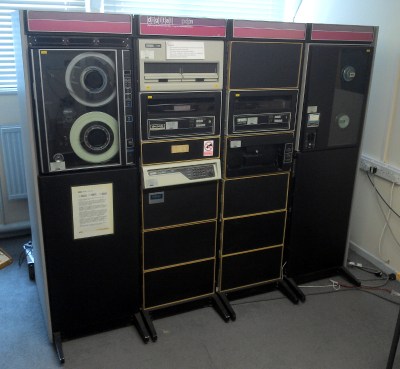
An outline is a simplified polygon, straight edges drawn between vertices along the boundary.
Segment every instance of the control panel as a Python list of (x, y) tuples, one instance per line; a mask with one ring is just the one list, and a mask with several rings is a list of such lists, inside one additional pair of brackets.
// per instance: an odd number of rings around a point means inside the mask
[(201, 160), (189, 163), (173, 163), (168, 165), (164, 164), (160, 165), (152, 165), (142, 167), (143, 173), (143, 185), (145, 189), (177, 185), (199, 182), (217, 180), (221, 178), (220, 159), (216, 159), (214, 160)]
[(175, 136), (189, 136), (195, 134), (200, 134), (204, 135), (209, 134), (211, 135), (215, 133), (215, 116), (203, 116), (199, 117), (186, 117), (170, 118), (148, 119), (148, 139)]
[(131, 56), (130, 51), (123, 50), (123, 64), (124, 70), (123, 79), (124, 101), (125, 124), (126, 130), (126, 160), (128, 164), (134, 163), (134, 136), (133, 101), (132, 78), (133, 78), (131, 68)]
[(263, 130), (290, 129), (291, 112), (284, 112), (282, 113), (277, 113), (253, 114), (235, 115), (233, 120), (234, 126), (234, 132), (243, 131), (259, 130)]

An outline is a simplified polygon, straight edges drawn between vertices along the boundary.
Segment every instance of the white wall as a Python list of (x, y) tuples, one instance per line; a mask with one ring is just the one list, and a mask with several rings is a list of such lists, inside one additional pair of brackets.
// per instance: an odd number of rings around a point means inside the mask
[[(22, 222), (25, 222), (29, 220), (27, 200), (8, 200), (8, 197), (6, 185), (6, 180), (4, 174), (3, 162), (0, 160), (0, 229), (0, 233), (9, 228), (1, 226), (2, 225), (11, 225)], [(0, 125), (17, 125), (21, 124), (20, 117), (18, 98), (16, 94), (0, 94)]]
[[(400, 1), (396, 0), (377, 1), (373, 0), (304, 0), (295, 19), (296, 22), (303, 22), (370, 25), (379, 26), (379, 31), (372, 82), (363, 140), (362, 152), (380, 160), (400, 167), (400, 99), (398, 95), (400, 72), (400, 48), (399, 44), (400, 26)], [(385, 221), (378, 204), (377, 196), (365, 174), (359, 171), (357, 176), (350, 228), (350, 242), (361, 247), (366, 251), (381, 259), (388, 260), (390, 265), (396, 270), (400, 272), (400, 247), (387, 229), (383, 235), (381, 245), (381, 253), (378, 247)], [(391, 184), (376, 177), (376, 185), (386, 199), (390, 200)], [(395, 215), (391, 215), (389, 224), (400, 241), (400, 221)], [(400, 186), (395, 186), (393, 193), (393, 207), (400, 213)]]
[(0, 111), (2, 112), (0, 115), (0, 124), (5, 125), (12, 124), (16, 124), (20, 122), (20, 115), (19, 110), (18, 99), (17, 94), (0, 94)]

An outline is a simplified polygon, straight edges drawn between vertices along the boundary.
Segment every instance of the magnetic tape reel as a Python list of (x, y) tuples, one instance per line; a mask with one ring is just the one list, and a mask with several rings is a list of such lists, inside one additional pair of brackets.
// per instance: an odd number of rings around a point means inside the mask
[(70, 131), (70, 143), (74, 152), (83, 160), (92, 163), (99, 163), (108, 161), (118, 153), (118, 126), (117, 122), (112, 116), (102, 112), (93, 111), (85, 114), (79, 117), (73, 124)]
[[(91, 107), (99, 107), (105, 105), (113, 100), (116, 95), (115, 64), (109, 56), (96, 52), (85, 52), (74, 57), (70, 62), (66, 70), (65, 77), (66, 86), (69, 92), (74, 99), (83, 105)], [(108, 161), (118, 153), (118, 125), (116, 120), (110, 115), (103, 112), (93, 111), (82, 115), (72, 124), (69, 136), (71, 146), (76, 155), (83, 160), (90, 163), (100, 163)]]
[(105, 105), (114, 99), (116, 95), (115, 64), (109, 56), (96, 52), (85, 52), (74, 57), (68, 65), (65, 74), (65, 80), (66, 86), (69, 92), (74, 99), (83, 105), (91, 107), (97, 107)]

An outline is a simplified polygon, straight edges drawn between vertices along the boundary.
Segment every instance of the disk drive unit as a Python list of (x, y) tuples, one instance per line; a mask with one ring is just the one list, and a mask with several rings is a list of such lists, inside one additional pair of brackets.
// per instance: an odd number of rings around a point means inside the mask
[(219, 290), (223, 294), (229, 294), (234, 291), (251, 288), (275, 282), (295, 302), (299, 300), (290, 289), (283, 278), (282, 265), (289, 194), (289, 188), (294, 150), (294, 132), (297, 113), (303, 51), (307, 25), (303, 24), (234, 20), (229, 22), (229, 31), (231, 39), (228, 43), (228, 58), (227, 69), (228, 83), (224, 138), (221, 225), (220, 239)]
[(288, 241), (288, 253), (287, 273), (299, 280), (312, 280), (340, 272), (346, 275), (354, 283), (359, 284), (343, 266), (347, 245), (348, 229), (353, 191), (370, 82), (377, 28), (367, 26), (310, 24), (309, 29), (309, 38), (306, 45), (304, 69), (306, 75), (303, 81), (303, 90), (301, 98), (299, 120), (296, 137), (296, 165), (290, 233)]
[[(178, 91), (187, 90), (191, 91), (210, 90), (222, 90), (224, 74), (224, 42), (221, 38), (226, 36), (226, 21), (218, 19), (208, 19), (173, 17), (151, 16), (142, 15), (137, 18), (139, 38), (138, 42), (140, 91)], [(157, 38), (152, 36), (165, 36), (162, 38)], [(177, 38), (173, 36), (182, 36), (186, 38)], [(142, 38), (142, 36), (149, 36), (149, 38)]]
[(142, 116), (141, 123), (142, 140), (151, 140), (161, 138), (174, 138), (195, 136), (220, 135), (221, 96), (221, 92), (211, 92), (201, 93), (193, 92), (181, 93), (171, 93), (141, 94), (141, 110)]
[(229, 108), (227, 126), (227, 134), (230, 135), (251, 133), (294, 130), (294, 125), (296, 120), (298, 93), (298, 89), (293, 90), (254, 91), (245, 90), (243, 91), (230, 91), (228, 98), (228, 104)]
[(134, 163), (134, 143), (132, 81), (132, 50), (130, 36), (132, 32), (132, 20), (130, 15), (101, 14), (89, 15), (52, 12), (28, 11), (26, 17), (30, 57), (33, 76), (36, 117), (36, 132), (41, 172), (46, 173), (128, 165)]

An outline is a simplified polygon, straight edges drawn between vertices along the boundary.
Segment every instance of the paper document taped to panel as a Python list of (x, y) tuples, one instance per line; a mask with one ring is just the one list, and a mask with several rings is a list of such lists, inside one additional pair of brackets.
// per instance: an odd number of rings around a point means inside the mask
[(113, 234), (114, 232), (113, 207), (113, 186), (111, 182), (107, 184), (104, 184), (72, 187), (72, 201), (73, 217), (74, 239), (86, 238), (104, 235)]

